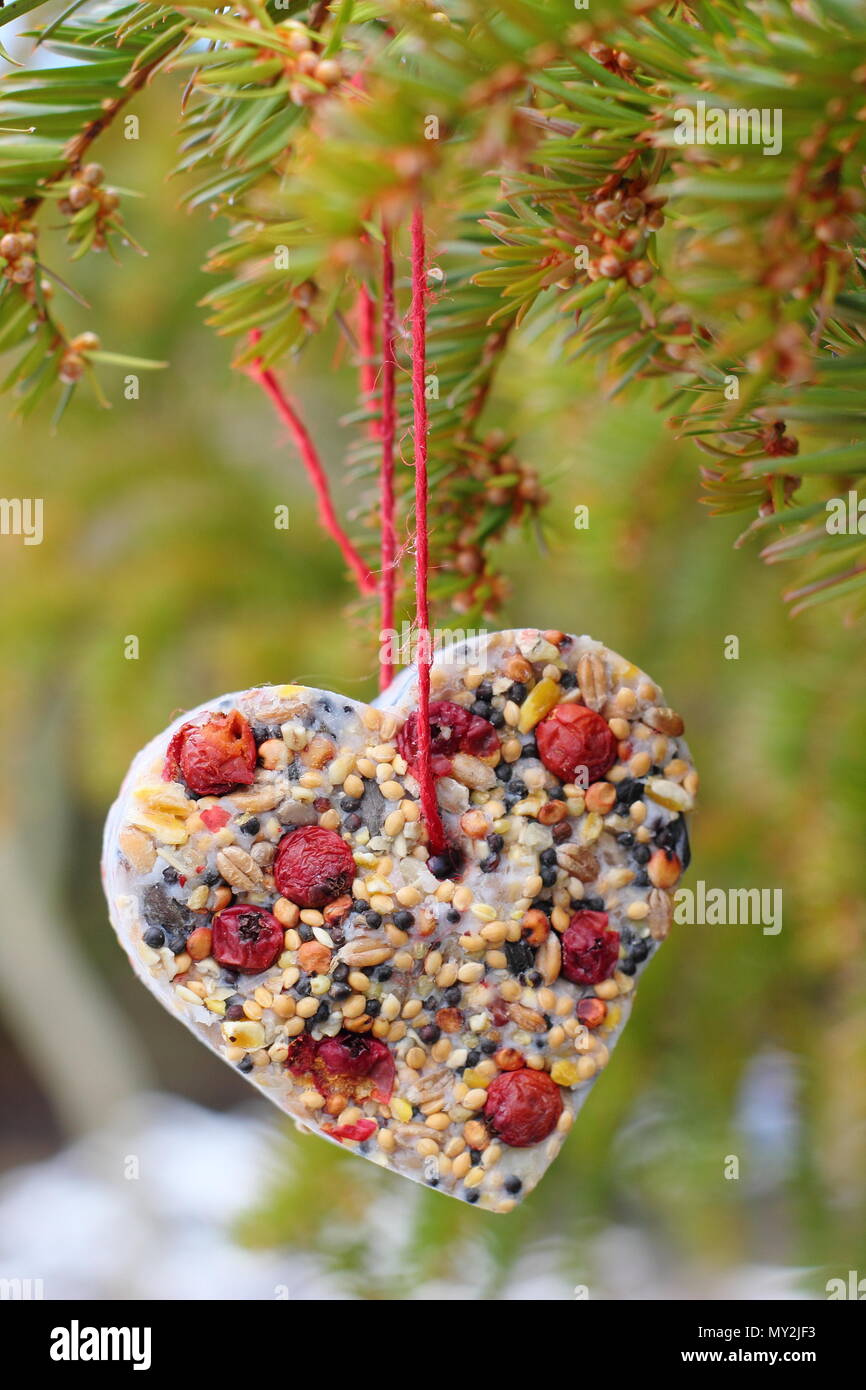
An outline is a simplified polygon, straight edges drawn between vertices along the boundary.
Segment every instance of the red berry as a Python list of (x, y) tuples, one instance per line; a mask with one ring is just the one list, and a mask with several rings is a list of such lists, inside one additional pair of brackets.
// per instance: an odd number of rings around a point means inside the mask
[(274, 876), (277, 888), (282, 895), (301, 907), (310, 908), (322, 908), (348, 892), (351, 888), (355, 873), (355, 861), (350, 847), (335, 831), (317, 826), (302, 826), (284, 836), (280, 841), (274, 863)]
[(204, 724), (186, 723), (173, 737), (168, 748), (162, 776), (166, 780), (172, 780), (180, 774), (190, 791), (199, 796), (227, 794), (237, 786), (251, 784), (254, 778), (257, 755), (256, 743), (248, 721), (235, 709), (228, 714), (216, 713)]
[(366, 1090), (381, 1104), (387, 1104), (393, 1090), (396, 1072), (393, 1056), (386, 1044), (374, 1038), (345, 1030), (332, 1038), (328, 1037), (315, 1041), (306, 1033), (291, 1044), (286, 1065), (295, 1076), (311, 1078), (321, 1093)]
[[(450, 701), (431, 702), (430, 708), (431, 750), (433, 757), (433, 771), (436, 776), (447, 776), (450, 771), (450, 758), (459, 751), (479, 757), (490, 756), (498, 750), (499, 740), (495, 729), (489, 721)], [(408, 717), (397, 738), (398, 750), (410, 768), (416, 764), (418, 755), (418, 715), (416, 711)]]
[(560, 1089), (547, 1072), (526, 1068), (499, 1074), (490, 1085), (484, 1112), (492, 1130), (505, 1143), (513, 1147), (526, 1147), (539, 1143), (552, 1133), (562, 1112), (563, 1104)]
[(603, 717), (585, 706), (574, 704), (560, 704), (537, 726), (536, 739), (540, 758), (546, 767), (563, 782), (573, 782), (579, 769), (585, 768), (588, 783), (596, 782), (605, 776), (617, 758), (617, 741)]
[(266, 970), (272, 965), (283, 949), (284, 929), (273, 915), (262, 907), (248, 905), (236, 905), (220, 911), (212, 920), (212, 955), (222, 965), (252, 974)]
[(582, 909), (575, 913), (561, 939), (562, 951), (562, 974), (570, 981), (577, 984), (595, 984), (611, 976), (618, 960), (620, 937), (616, 931), (607, 930), (608, 913)]

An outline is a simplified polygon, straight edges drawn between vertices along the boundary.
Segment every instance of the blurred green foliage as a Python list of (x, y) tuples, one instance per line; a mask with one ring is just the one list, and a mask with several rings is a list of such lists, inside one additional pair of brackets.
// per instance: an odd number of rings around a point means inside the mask
[[(311, 1249), (361, 1298), (410, 1297), (420, 1283), (479, 1268), (478, 1296), (494, 1293), (513, 1262), (538, 1245), (574, 1284), (599, 1279), (597, 1237), (612, 1225), (643, 1231), (658, 1268), (697, 1266), (721, 1271), (774, 1261), (801, 1270), (800, 1287), (819, 1298), (829, 1276), (866, 1266), (863, 1175), (866, 1165), (866, 987), (862, 829), (866, 812), (866, 705), (858, 636), (824, 615), (792, 621), (782, 612), (775, 578), (747, 551), (732, 549), (737, 519), (710, 520), (702, 513), (691, 447), (673, 443), (650, 395), (604, 405), (592, 373), (519, 338), (487, 416), (514, 433), (552, 491), (548, 552), (515, 541), (501, 556), (514, 590), (503, 619), (592, 633), (648, 668), (683, 714), (704, 784), (688, 883), (784, 889), (784, 927), (777, 937), (753, 927), (680, 927), (649, 974), (629, 1029), (555, 1167), (518, 1213), (499, 1219), (414, 1188), (309, 1138), (284, 1137), (273, 1186), (240, 1234), (249, 1241)], [(98, 876), (100, 822), (134, 751), (181, 707), (254, 682), (298, 678), (366, 697), (374, 692), (375, 641), (354, 620), (339, 558), (318, 533), (298, 465), (252, 385), (229, 370), (227, 351), (208, 334), (196, 305), (206, 286), (197, 268), (213, 228), (178, 211), (179, 188), (163, 182), (171, 121), (157, 95), (142, 107), (142, 140), (122, 151), (129, 183), (152, 194), (133, 213), (133, 232), (151, 254), (118, 267), (98, 257), (83, 262), (87, 293), (104, 322), (119, 321), (130, 352), (170, 360), (170, 370), (143, 379), (141, 400), (124, 401), (119, 376), (109, 412), (79, 401), (53, 436), (44, 421), (2, 425), (3, 495), (45, 498), (45, 540), (33, 548), (10, 536), (1, 540), (5, 745), (19, 771), (49, 712), (64, 728), (55, 784), (68, 818), (65, 869), (56, 890), (78, 948), (129, 1016), (140, 1051), (167, 1086), (216, 1103), (241, 1103), (247, 1088), (174, 1025), (133, 981), (108, 927)], [(321, 341), (292, 385), (336, 469), (346, 446), (339, 415), (353, 407), (352, 384)], [(763, 1107), (770, 1138), (743, 1114), (743, 1084), (753, 1060), (770, 1050), (789, 1055), (796, 1078), (789, 1115), (780, 1089)], [(3, 795), (12, 832), (37, 844), (41, 826), (22, 822), (15, 785)], [(389, 1203), (388, 1260), (372, 1236)], [(273, 507), (291, 506), (291, 530), (274, 530)], [(124, 639), (134, 633), (140, 640), (139, 660), (124, 659)], [(573, 527), (578, 503), (590, 506), (589, 530)], [(740, 1181), (723, 1177), (730, 1154), (740, 1156)], [(739, 637), (739, 660), (724, 659), (727, 636)]]

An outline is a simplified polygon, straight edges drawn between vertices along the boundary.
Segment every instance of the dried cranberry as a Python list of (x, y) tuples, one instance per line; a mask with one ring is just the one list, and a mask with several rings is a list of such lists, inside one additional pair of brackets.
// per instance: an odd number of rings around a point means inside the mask
[[(325, 1095), (331, 1089), (356, 1091), (363, 1082), (370, 1082), (372, 1097), (385, 1105), (392, 1094), (396, 1074), (394, 1060), (386, 1044), (376, 1039), (344, 1030), (333, 1038), (327, 1037), (316, 1042), (307, 1035), (303, 1035), (291, 1045), (286, 1065), (294, 1075), (311, 1077), (317, 1088)], [(348, 1083), (348, 1087), (334, 1086), (335, 1081)]]
[[(478, 757), (490, 756), (499, 749), (499, 740), (495, 729), (489, 721), (450, 701), (432, 702), (429, 707), (433, 772), (436, 777), (450, 774), (450, 759), (458, 751)], [(416, 764), (418, 755), (418, 715), (416, 711), (408, 717), (397, 738), (398, 750), (410, 768)]]
[(205, 724), (186, 723), (178, 730), (169, 744), (162, 774), (164, 780), (173, 780), (180, 774), (190, 791), (199, 796), (227, 794), (237, 786), (251, 784), (254, 780), (257, 752), (252, 731), (247, 721), (236, 709), (228, 713), (213, 714)]
[(371, 1137), (378, 1127), (377, 1122), (369, 1118), (363, 1117), (353, 1124), (333, 1127), (325, 1124), (322, 1128), (335, 1139), (341, 1142), (345, 1140), (362, 1143)]
[(526, 1068), (498, 1074), (489, 1087), (484, 1113), (491, 1128), (503, 1142), (513, 1147), (526, 1147), (539, 1143), (552, 1133), (562, 1112), (563, 1104), (560, 1089), (547, 1072)]
[(317, 826), (303, 826), (286, 834), (280, 841), (274, 863), (274, 877), (279, 892), (297, 905), (307, 908), (322, 908), (350, 891), (355, 872), (355, 864), (351, 848), (335, 831)]
[(577, 984), (595, 984), (609, 977), (613, 972), (618, 958), (620, 939), (618, 932), (607, 929), (608, 913), (591, 910), (582, 910), (575, 913), (562, 937), (562, 974), (570, 981)]
[(271, 913), (258, 906), (236, 905), (220, 911), (212, 920), (212, 954), (220, 964), (248, 973), (258, 973), (269, 968), (283, 949), (284, 929)]
[(546, 767), (563, 782), (573, 782), (578, 769), (585, 768), (589, 784), (595, 782), (605, 776), (617, 758), (617, 741), (603, 717), (583, 705), (559, 704), (537, 727), (536, 734), (539, 756)]

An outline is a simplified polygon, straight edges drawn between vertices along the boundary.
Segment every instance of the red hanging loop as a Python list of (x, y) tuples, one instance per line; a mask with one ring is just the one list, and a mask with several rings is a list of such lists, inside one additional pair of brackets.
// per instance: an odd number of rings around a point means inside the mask
[(381, 430), (382, 442), (380, 477), (381, 543), (380, 556), (380, 643), (387, 642), (388, 657), (380, 657), (379, 689), (385, 689), (394, 676), (393, 650), (395, 611), (397, 538), (395, 515), (394, 458), (396, 427), (396, 315), (393, 254), (390, 233), (385, 230), (382, 259), (382, 356), (383, 360)]
[[(282, 390), (273, 372), (265, 368), (260, 358), (256, 358), (246, 370), (251, 378), (260, 384), (272, 402), (278, 415), (287, 428), (297, 448), (303, 465), (312, 483), (318, 503), (320, 522), (338, 546), (347, 564), (352, 571), (361, 594), (370, 594), (376, 591), (375, 579), (339, 522), (332, 503), (328, 479), (312, 439), (302, 420)], [(250, 332), (250, 341), (255, 344), (261, 337), (261, 331), (256, 329)]]
[(414, 210), (411, 227), (412, 249), (412, 299), (411, 303), (413, 427), (415, 482), (415, 576), (418, 688), (418, 755), (416, 771), (420, 789), (421, 808), (431, 848), (437, 855), (446, 849), (446, 837), (439, 812), (432, 769), (430, 714), (430, 674), (432, 654), (429, 625), (428, 578), (429, 556), (427, 502), (428, 488), (427, 467), (426, 340), (426, 302), (425, 236), (422, 210), (419, 204)]

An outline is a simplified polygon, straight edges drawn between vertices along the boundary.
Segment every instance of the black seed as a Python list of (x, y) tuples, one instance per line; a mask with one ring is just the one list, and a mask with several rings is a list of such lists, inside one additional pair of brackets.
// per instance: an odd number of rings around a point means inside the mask
[(365, 1009), (366, 1013), (371, 1017), (375, 1017), (379, 1015), (381, 1008), (381, 1001), (378, 999), (367, 999)]
[(481, 1059), (481, 1055), (479, 1049), (475, 1048), (468, 1052), (465, 1064), (465, 1067), (470, 1068), (475, 1067)]
[(556, 850), (552, 848), (549, 848), (542, 851), (539, 857), (541, 865), (553, 865), (557, 863), (557, 857)]
[(639, 963), (644, 961), (650, 953), (651, 949), (651, 943), (643, 938), (637, 938), (631, 948), (630, 953), (631, 957)]
[(332, 978), (336, 981), (341, 983), (347, 981), (349, 974), (349, 967), (343, 962), (339, 962), (335, 967), (332, 973)]
[(308, 996), (311, 992), (311, 984), (309, 980), (305, 978), (303, 978), (298, 981), (294, 987), (297, 994), (303, 997)]
[(525, 940), (514, 941), (505, 941), (505, 952), (509, 969), (514, 975), (519, 975), (532, 969), (534, 958), (533, 950)]
[(471, 713), (476, 716), (488, 720), (491, 710), (491, 706), (487, 701), (481, 700), (476, 700), (470, 707)]
[(630, 832), (623, 832), (616, 837), (619, 844), (626, 848), (629, 848), (633, 846), (635, 842), (634, 834)]
[(438, 1025), (432, 1023), (423, 1026), (418, 1031), (418, 1035), (422, 1042), (429, 1045), (436, 1043), (441, 1038), (441, 1030)]
[(625, 974), (631, 976), (635, 974), (637, 964), (631, 956), (628, 956), (619, 962), (618, 968)]
[(415, 921), (414, 914), (407, 910), (399, 910), (394, 915), (394, 923), (400, 930), (407, 931), (413, 926)]
[(369, 910), (365, 916), (365, 920), (368, 927), (372, 929), (377, 929), (381, 927), (383, 918), (380, 913), (374, 910)]
[(329, 1017), (330, 1011), (330, 1005), (324, 1000), (320, 1004), (314, 1016), (314, 1022), (323, 1022)]
[(504, 1184), (505, 1190), (511, 1194), (515, 1194), (521, 1191), (523, 1185), (521, 1179), (515, 1176), (510, 1176), (505, 1179)]
[(354, 832), (361, 828), (362, 823), (362, 817), (355, 812), (345, 817), (344, 826), (349, 832)]
[(645, 789), (643, 782), (633, 779), (626, 779), (616, 785), (617, 804), (627, 808), (642, 797)]
[(162, 876), (165, 882), (169, 884), (173, 884), (177, 882), (179, 877), (178, 872), (174, 867), (169, 865), (163, 871)]
[(573, 689), (577, 684), (577, 678), (574, 672), (565, 669), (560, 676), (560, 684), (563, 689)]
[(152, 949), (158, 950), (165, 945), (165, 932), (159, 926), (154, 926), (145, 931), (143, 939), (145, 944)]
[(502, 835), (494, 832), (486, 837), (486, 844), (492, 853), (500, 853), (504, 846), (504, 839)]
[(462, 914), (456, 908), (450, 908), (445, 915), (446, 922), (453, 924), (458, 923), (461, 919)]
[(253, 1062), (251, 1057), (247, 1053), (236, 1066), (238, 1070), (243, 1073), (249, 1073), (253, 1067)]
[(556, 881), (558, 872), (556, 866), (544, 865), (541, 869), (541, 874), (542, 882), (545, 886), (549, 887), (554, 885)]
[(468, 1204), (476, 1204), (479, 1199), (479, 1193), (473, 1189), (465, 1192), (464, 1199)]
[(495, 774), (498, 780), (504, 783), (510, 782), (513, 774), (513, 769), (511, 765), (506, 763), (500, 763), (495, 770)]
[(581, 905), (583, 909), (592, 911), (603, 912), (605, 908), (604, 900), (600, 897), (589, 896), (583, 899)]
[(462, 995), (462, 989), (458, 986), (452, 986), (445, 989), (443, 995), (446, 1005), (452, 1007), (459, 1005)]
[(639, 842), (634, 848), (633, 857), (636, 863), (640, 865), (646, 864), (649, 860), (651, 856), (651, 851), (648, 845)]
[(472, 1166), (476, 1166), (481, 1162), (482, 1156), (482, 1151), (477, 1149), (470, 1149), (470, 1158)]
[(650, 881), (648, 876), (645, 870), (641, 869), (635, 876), (633, 880), (633, 886), (638, 887), (645, 887), (649, 885)]
[(492, 684), (486, 680), (481, 682), (477, 688), (475, 693), (478, 700), (489, 702), (493, 696)]
[(520, 682), (514, 682), (511, 686), (508, 695), (513, 702), (519, 705), (525, 700), (527, 693), (527, 688), (525, 684)]
[(535, 740), (532, 739), (523, 744), (521, 756), (525, 758), (538, 759), (538, 749)]
[(245, 833), (253, 836), (259, 833), (260, 827), (260, 821), (258, 817), (252, 816), (241, 827)]
[(353, 991), (349, 985), (339, 981), (335, 981), (330, 988), (330, 994), (333, 999), (338, 1002), (342, 1001), (351, 995)]
[(497, 1042), (489, 1039), (486, 1039), (481, 1042), (480, 1047), (483, 1054), (490, 1055), (497, 1051), (498, 1046)]
[(479, 866), (482, 872), (489, 873), (495, 870), (500, 862), (499, 854), (492, 854), (482, 859)]
[(299, 923), (297, 930), (302, 942), (310, 942), (313, 938), (313, 932), (312, 927), (305, 923)]
[(539, 986), (542, 982), (542, 976), (538, 971), (532, 970), (527, 973), (526, 977), (528, 984), (535, 988)]
[(488, 717), (489, 721), (493, 727), (498, 729), (504, 726), (505, 721), (504, 714), (501, 710), (492, 709)]
[(371, 977), (381, 982), (385, 982), (391, 978), (393, 973), (393, 969), (390, 965), (384, 964), (377, 967), (373, 972)]
[(352, 903), (352, 911), (359, 913), (364, 913), (369, 909), (369, 904), (363, 900), (355, 899)]
[(361, 803), (359, 798), (345, 796), (341, 798), (341, 809), (347, 812), (356, 812), (359, 808)]
[(681, 815), (671, 821), (655, 836), (656, 844), (675, 854), (680, 861), (684, 870), (688, 868), (691, 858), (688, 830), (685, 821)]
[(202, 883), (208, 886), (213, 886), (220, 882), (220, 874), (215, 870), (208, 870), (203, 874), (201, 879)]

